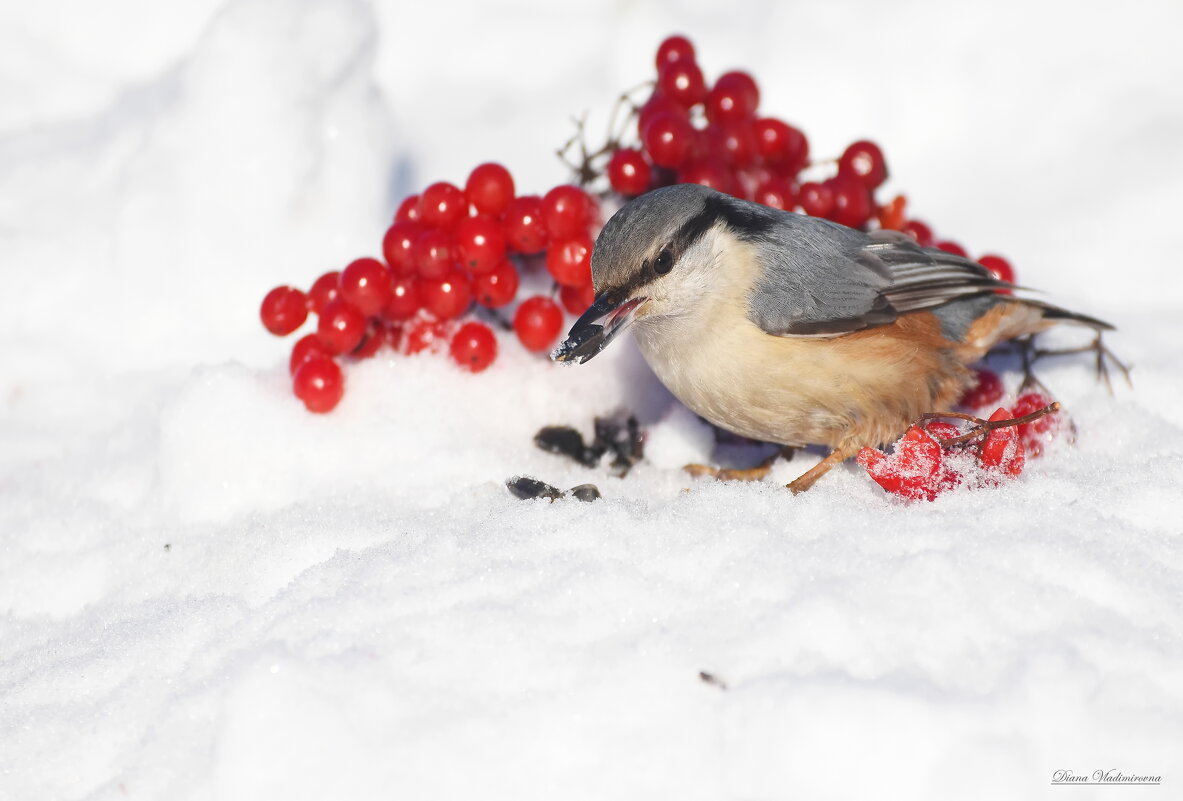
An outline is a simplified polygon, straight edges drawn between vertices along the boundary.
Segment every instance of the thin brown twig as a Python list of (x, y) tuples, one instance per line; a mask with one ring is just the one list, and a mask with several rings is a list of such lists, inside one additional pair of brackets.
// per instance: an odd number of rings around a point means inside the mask
[(924, 421), (946, 418), (952, 418), (964, 420), (975, 423), (974, 427), (969, 431), (956, 437), (947, 438), (939, 437), (934, 437), (943, 448), (977, 439), (985, 436), (991, 431), (1002, 428), (1028, 424), (1049, 414), (1061, 411), (1061, 404), (1056, 401), (1047, 406), (1017, 418), (993, 421), (980, 418), (968, 414), (956, 412), (934, 413), (924, 413), (917, 418), (916, 424), (920, 424)]

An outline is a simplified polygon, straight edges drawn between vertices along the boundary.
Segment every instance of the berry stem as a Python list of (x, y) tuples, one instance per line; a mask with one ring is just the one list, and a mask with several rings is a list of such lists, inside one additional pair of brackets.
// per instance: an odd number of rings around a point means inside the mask
[(1017, 418), (996, 421), (986, 420), (969, 414), (956, 412), (932, 413), (924, 413), (917, 419), (916, 424), (923, 427), (922, 422), (945, 418), (953, 418), (969, 421), (975, 424), (968, 432), (952, 438), (933, 437), (944, 448), (957, 444), (971, 441), (986, 435), (992, 430), (1009, 427), (1028, 424), (1044, 416), (1060, 411), (1062, 405), (1058, 402), (1054, 402), (1047, 406)]

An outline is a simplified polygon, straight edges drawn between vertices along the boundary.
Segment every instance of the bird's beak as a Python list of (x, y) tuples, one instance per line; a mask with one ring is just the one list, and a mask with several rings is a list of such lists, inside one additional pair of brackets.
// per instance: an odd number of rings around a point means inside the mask
[(566, 339), (550, 356), (556, 361), (576, 361), (582, 364), (593, 357), (607, 346), (610, 341), (633, 322), (636, 312), (648, 298), (638, 297), (617, 300), (612, 293), (606, 292), (597, 298), (593, 304), (573, 325)]

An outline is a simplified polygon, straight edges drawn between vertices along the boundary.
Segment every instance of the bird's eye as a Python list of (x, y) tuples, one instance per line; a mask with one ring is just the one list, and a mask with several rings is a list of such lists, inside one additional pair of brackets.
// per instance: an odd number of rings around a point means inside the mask
[(663, 275), (667, 273), (672, 269), (674, 261), (672, 252), (667, 248), (663, 248), (653, 263), (654, 272), (658, 275)]

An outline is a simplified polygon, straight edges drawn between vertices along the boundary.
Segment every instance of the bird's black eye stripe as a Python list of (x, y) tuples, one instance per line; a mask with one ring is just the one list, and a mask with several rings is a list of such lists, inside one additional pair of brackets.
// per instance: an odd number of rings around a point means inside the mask
[(663, 275), (669, 273), (675, 263), (671, 249), (667, 246), (662, 249), (653, 263), (654, 271), (657, 275)]

